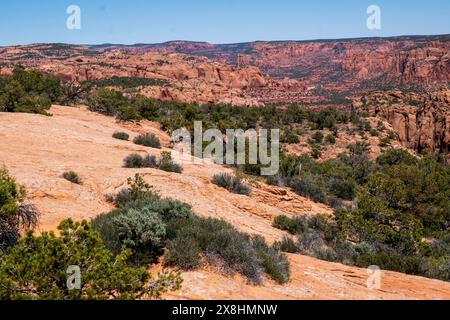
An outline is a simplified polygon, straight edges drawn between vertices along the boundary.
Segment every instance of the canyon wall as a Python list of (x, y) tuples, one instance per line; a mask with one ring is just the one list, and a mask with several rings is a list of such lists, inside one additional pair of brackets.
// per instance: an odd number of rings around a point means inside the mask
[(353, 109), (361, 111), (367, 111), (370, 115), (379, 117), (388, 121), (396, 132), (401, 143), (406, 147), (419, 151), (426, 149), (448, 154), (450, 153), (450, 90), (446, 87), (436, 92), (428, 93), (416, 93), (412, 92), (406, 93), (396, 90), (384, 92), (378, 92), (367, 95), (357, 99), (353, 103)]
[(279, 78), (287, 77), (300, 80), (304, 80), (316, 85), (323, 85), (327, 88), (339, 87), (347, 90), (363, 86), (378, 87), (394, 84), (399, 85), (436, 86), (450, 81), (450, 34), (440, 36), (411, 36), (388, 38), (378, 38), (333, 40), (257, 42), (239, 44), (217, 45), (177, 41), (158, 45), (143, 46), (139, 50), (150, 50), (168, 52), (176, 52), (203, 56), (241, 66), (246, 65), (256, 66), (272, 77)]

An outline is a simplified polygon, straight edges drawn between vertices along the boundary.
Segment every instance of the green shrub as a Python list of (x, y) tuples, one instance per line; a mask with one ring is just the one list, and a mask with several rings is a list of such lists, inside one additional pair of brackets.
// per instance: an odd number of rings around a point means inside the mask
[(201, 264), (201, 249), (199, 245), (198, 241), (191, 236), (187, 234), (181, 233), (176, 238), (169, 241), (167, 247), (167, 252), (164, 258), (164, 262), (166, 266), (174, 266), (183, 270), (194, 270), (200, 268)]
[(316, 182), (315, 178), (311, 176), (305, 176), (301, 177), (295, 178), (290, 181), (289, 186), (298, 194), (305, 197), (311, 198), (312, 200), (324, 203), (326, 200), (326, 196), (324, 191), (320, 184)]
[(22, 186), (18, 185), (5, 168), (0, 168), (0, 255), (10, 247), (16, 244), (19, 239), (21, 230), (35, 227), (38, 219), (38, 211), (32, 205), (24, 204), (26, 193), (25, 189)]
[(176, 200), (170, 199), (166, 199), (152, 198), (145, 204), (151, 208), (160, 215), (164, 222), (168, 222), (172, 220), (179, 219), (189, 219), (195, 217), (191, 209), (191, 206), (185, 203)]
[(353, 199), (355, 195), (356, 185), (354, 181), (347, 179), (331, 177), (332, 178), (329, 178), (326, 184), (328, 192), (341, 199), (347, 200), (351, 200)]
[(137, 109), (131, 106), (121, 106), (116, 108), (116, 118), (122, 121), (131, 121), (140, 120), (143, 118), (142, 117)]
[(160, 160), (158, 168), (161, 170), (168, 172), (182, 173), (184, 171), (183, 170), (182, 166), (174, 162), (171, 156), (171, 152), (166, 151), (161, 153), (162, 156)]
[(213, 176), (212, 181), (215, 184), (230, 191), (231, 192), (236, 194), (249, 195), (251, 194), (251, 188), (243, 183), (241, 178), (225, 173), (220, 173), (222, 174), (217, 174)]
[(369, 132), (372, 130), (372, 126), (371, 126), (370, 122), (366, 121), (365, 123), (364, 121), (364, 131)]
[(280, 138), (280, 143), (295, 144), (299, 143), (299, 139), (298, 135), (291, 131), (287, 132), (285, 132)]
[(323, 235), (319, 232), (313, 229), (308, 229), (306, 231), (298, 235), (299, 250), (303, 254), (309, 255), (317, 258), (317, 253), (323, 249), (325, 245), (325, 241)]
[(327, 143), (331, 144), (335, 144), (336, 143), (336, 139), (334, 135), (330, 134), (328, 134), (325, 139)]
[(98, 89), (88, 96), (87, 101), (88, 106), (90, 111), (97, 112), (106, 115), (112, 116), (116, 116), (118, 112), (118, 108), (128, 105), (128, 100), (120, 91), (112, 90), (105, 88)]
[(17, 112), (34, 113), (48, 115), (47, 111), (51, 106), (52, 103), (57, 101), (61, 97), (62, 87), (59, 79), (54, 76), (45, 76), (41, 71), (35, 70), (26, 70), (22, 67), (16, 67), (11, 76), (5, 76), (0, 79), (0, 112)]
[(397, 135), (393, 130), (389, 130), (388, 133), (387, 138), (390, 140), (395, 140), (397, 139)]
[(282, 241), (276, 244), (282, 252), (292, 253), (292, 254), (301, 252), (300, 251), (299, 247), (292, 239), (292, 238), (286, 236), (284, 237), (283, 237)]
[(72, 183), (76, 184), (80, 184), (82, 183), (80, 178), (77, 173), (74, 172), (74, 171), (71, 171), (63, 173), (63, 178), (67, 180)]
[(290, 268), (288, 260), (286, 255), (280, 252), (280, 250), (275, 246), (269, 247), (265, 241), (261, 236), (257, 236), (252, 239), (253, 245), (256, 249), (256, 253), (265, 272), (273, 279), (277, 282), (281, 284), (288, 283), (290, 276)]
[(135, 153), (128, 156), (124, 159), (124, 167), (127, 168), (158, 168), (160, 164), (159, 165), (158, 161), (155, 156), (148, 155), (144, 157), (140, 155)]
[(161, 149), (161, 144), (159, 138), (154, 135), (155, 134), (145, 133), (147, 134), (137, 136), (133, 141), (135, 144), (154, 148)]
[(349, 150), (351, 154), (356, 155), (362, 155), (368, 153), (370, 150), (370, 144), (366, 142), (358, 142), (354, 144), (350, 144), (348, 147), (348, 151)]
[[(298, 245), (301, 253), (326, 260), (364, 267), (374, 264), (386, 269), (407, 273), (435, 277), (443, 280), (447, 279), (445, 257), (450, 256), (450, 246), (436, 238), (450, 239), (446, 227), (450, 225), (448, 216), (443, 212), (449, 212), (448, 181), (450, 181), (450, 170), (440, 164), (433, 158), (418, 159), (403, 151), (390, 150), (377, 159), (378, 165), (370, 162), (362, 155), (340, 156), (341, 161), (325, 162), (313, 165), (303, 162), (303, 170), (307, 171), (310, 182), (307, 186), (325, 186), (326, 194), (325, 201), (330, 202), (329, 192), (350, 199), (356, 190), (353, 208), (336, 210), (336, 219), (318, 215), (307, 218), (300, 217), (300, 221), (281, 216), (274, 219), (274, 226), (298, 235)], [(425, 244), (422, 240), (425, 234), (428, 239), (432, 239), (432, 244)], [(290, 186), (298, 188), (298, 183), (293, 183), (296, 178), (290, 180)], [(285, 242), (286, 250), (291, 250), (289, 244)], [(321, 183), (320, 177), (325, 178), (325, 184)], [(301, 191), (309, 190), (302, 185)], [(356, 189), (355, 181), (360, 185)], [(356, 180), (349, 179), (349, 174)]]
[(20, 204), (24, 201), (26, 194), (25, 189), (17, 184), (13, 178), (11, 177), (6, 169), (0, 167), (0, 217), (7, 217), (14, 214), (19, 210)]
[(124, 167), (127, 168), (143, 168), (144, 164), (144, 160), (142, 156), (138, 154), (135, 153), (128, 156), (124, 159)]
[(322, 154), (320, 150), (317, 146), (315, 146), (312, 148), (311, 157), (315, 159), (319, 159), (320, 158)]
[(119, 207), (124, 205), (132, 201), (129, 191), (127, 188), (124, 188), (115, 195), (111, 195), (111, 201), (109, 201), (115, 204), (115, 205)]
[[(249, 281), (256, 284), (261, 283), (261, 272), (264, 271), (277, 281), (281, 283), (287, 282), (288, 274), (286, 276), (287, 261), (284, 255), (280, 254), (279, 249), (272, 247), (268, 247), (262, 239), (256, 239), (238, 231), (231, 225), (223, 221), (210, 218), (206, 219), (202, 218), (190, 218), (192, 219), (173, 220), (168, 224), (167, 231), (170, 245), (165, 261), (168, 266), (183, 268), (184, 265), (189, 269), (196, 267), (200, 264), (199, 247), (201, 251), (201, 255), (205, 256), (210, 263), (219, 263), (223, 269), (241, 273), (247, 277)], [(189, 244), (189, 247), (186, 252), (183, 243)]]
[(298, 235), (298, 244), (294, 243), (291, 238), (285, 238), (281, 244), (285, 249), (294, 252), (292, 253), (299, 252), (317, 257), (320, 254), (325, 254), (324, 248), (327, 243), (339, 240), (340, 236), (336, 224), (328, 216), (324, 215), (301, 216), (290, 218), (282, 215), (275, 218), (273, 223), (273, 227), (287, 231), (294, 235)]
[(132, 179), (131, 177), (127, 179), (128, 186), (128, 190), (130, 197), (133, 201), (139, 201), (151, 199), (159, 198), (158, 193), (154, 191), (154, 188), (144, 180), (142, 175), (138, 174), (134, 174), (136, 175)]
[(139, 209), (129, 209), (125, 212), (113, 218), (112, 222), (118, 237), (118, 239), (122, 245), (122, 249), (128, 248), (133, 250), (136, 261), (146, 261), (155, 262), (157, 257), (162, 254), (162, 250), (166, 233), (165, 226), (159, 214), (151, 209), (151, 207), (146, 207)]
[(395, 271), (415, 275), (421, 274), (420, 269), (421, 262), (421, 258), (417, 256), (408, 256), (397, 254), (393, 252), (375, 252), (377, 253), (366, 254), (362, 254), (357, 256), (355, 264), (358, 266), (365, 267), (373, 265), (379, 266), (382, 269)]
[(218, 263), (226, 270), (242, 273), (253, 283), (260, 283), (263, 270), (280, 283), (286, 282), (289, 276), (289, 267), (286, 257), (280, 253), (279, 248), (275, 246), (268, 247), (262, 239), (253, 238), (246, 234), (238, 231), (231, 225), (221, 220), (198, 218), (193, 214), (189, 205), (169, 199), (161, 199), (143, 179), (138, 174), (134, 179), (129, 179), (129, 187), (126, 197), (127, 201), (119, 208), (95, 218), (92, 223), (94, 229), (98, 232), (108, 248), (114, 252), (119, 252), (124, 248), (132, 248), (137, 252), (133, 257), (135, 262), (140, 263), (150, 258), (154, 261), (162, 252), (163, 245), (167, 245), (164, 262), (166, 266), (177, 267), (184, 270), (191, 270), (199, 267), (203, 259), (212, 264)]
[(151, 155), (148, 155), (143, 158), (143, 164), (142, 164), (144, 168), (157, 168), (159, 165), (158, 161), (156, 157)]
[(427, 258), (423, 260), (420, 266), (421, 273), (428, 277), (433, 278), (440, 279), (446, 281), (450, 281), (450, 256), (448, 253), (447, 255), (435, 258)]
[(128, 141), (129, 139), (129, 134), (128, 134), (124, 132), (114, 132), (112, 136), (114, 138), (120, 140)]
[(120, 87), (123, 89), (134, 88), (144, 86), (167, 86), (171, 84), (167, 80), (151, 78), (129, 77), (119, 77), (115, 76), (111, 78), (105, 78), (93, 80), (89, 81), (91, 85), (94, 85), (98, 87), (113, 87), (111, 86)]
[(275, 218), (273, 222), (273, 227), (274, 227), (281, 230), (287, 231), (292, 234), (298, 234), (303, 232), (307, 227), (306, 223), (305, 218), (301, 217), (298, 217), (290, 218), (284, 215), (280, 215)]
[(377, 130), (381, 132), (384, 132), (385, 128), (386, 130), (384, 123), (380, 120), (378, 120), (377, 125)]
[[(141, 233), (150, 222), (154, 225), (165, 226), (162, 224), (173, 219), (187, 219), (193, 216), (190, 206), (179, 201), (168, 199), (161, 199), (157, 192), (155, 192), (152, 186), (145, 182), (141, 175), (137, 174), (132, 178), (127, 179), (129, 187), (120, 191), (114, 198), (114, 202), (119, 208), (107, 213), (97, 216), (92, 222), (93, 227), (101, 236), (103, 240), (110, 250), (117, 253), (124, 247), (129, 247), (128, 239)], [(132, 223), (127, 221), (134, 221), (135, 225), (133, 228), (129, 228), (129, 236), (123, 238), (118, 231), (123, 227), (118, 227), (117, 224), (125, 225)], [(160, 253), (157, 249), (161, 247), (157, 245), (149, 247), (149, 256), (154, 257)], [(140, 250), (139, 255), (145, 257), (144, 250)], [(147, 215), (151, 221), (145, 221)], [(165, 242), (161, 240), (159, 244)], [(134, 233), (131, 231), (135, 229)]]
[[(0, 255), (0, 300), (22, 299), (66, 300), (71, 299), (136, 299), (144, 297), (157, 298), (164, 292), (180, 289), (182, 280), (179, 274), (174, 274), (166, 271), (160, 274), (158, 279), (153, 280), (146, 268), (138, 268), (127, 265), (126, 261), (130, 253), (129, 249), (116, 256), (110, 253), (98, 236), (87, 222), (75, 223), (69, 220), (62, 223), (59, 228), (61, 236), (57, 236), (53, 233), (43, 233), (39, 236), (35, 236), (30, 232), (14, 247), (5, 255)], [(81, 290), (70, 290), (66, 283), (68, 267), (73, 265), (81, 267)]]
[(391, 139), (387, 138), (389, 137), (384, 137), (382, 138), (381, 138), (379, 143), (379, 147), (384, 148), (388, 147), (389, 146), (390, 146)]
[(316, 131), (312, 137), (313, 140), (315, 144), (321, 144), (323, 141), (324, 137), (322, 132), (320, 131)]
[(378, 157), (376, 161), (379, 165), (386, 166), (386, 165), (390, 166), (403, 164), (406, 165), (413, 165), (417, 164), (417, 159), (406, 151), (405, 150), (397, 149), (390, 149)]

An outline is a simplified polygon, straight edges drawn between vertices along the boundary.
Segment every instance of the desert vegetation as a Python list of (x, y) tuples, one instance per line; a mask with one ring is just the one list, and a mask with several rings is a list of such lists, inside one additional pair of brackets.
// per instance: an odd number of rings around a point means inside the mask
[(112, 136), (114, 138), (120, 140), (128, 141), (130, 136), (129, 135), (128, 133), (122, 132), (116, 131), (118, 132), (114, 132)]
[(73, 171), (69, 171), (62, 174), (63, 178), (72, 183), (76, 184), (80, 184), (82, 183), (81, 179), (77, 173)]
[[(402, 150), (390, 150), (379, 157), (375, 163), (361, 160), (360, 156), (343, 158), (341, 164), (335, 162), (333, 172), (338, 169), (343, 173), (347, 165), (359, 171), (349, 171), (349, 175), (330, 189), (323, 189), (310, 177), (308, 189), (304, 184), (301, 193), (315, 191), (310, 194), (319, 200), (330, 192), (336, 197), (346, 197), (355, 201), (353, 206), (341, 206), (335, 210), (335, 218), (324, 216), (318, 216), (290, 218), (282, 216), (275, 219), (274, 226), (297, 236), (297, 245), (301, 253), (311, 255), (325, 260), (341, 262), (363, 267), (377, 265), (385, 269), (450, 281), (448, 270), (450, 259), (450, 234), (448, 230), (450, 223), (450, 199), (449, 194), (450, 170), (438, 162), (431, 156), (418, 159)], [(330, 169), (330, 162), (319, 166), (327, 165)]]
[(163, 151), (159, 160), (154, 156), (148, 155), (144, 157), (136, 153), (132, 154), (128, 156), (124, 159), (124, 168), (156, 168), (167, 172), (182, 173), (184, 168), (180, 165), (174, 162), (172, 158), (171, 153), (167, 151)]
[(214, 175), (212, 179), (212, 182), (218, 186), (222, 187), (233, 193), (245, 195), (250, 195), (251, 191), (251, 189), (248, 185), (244, 184), (241, 178), (230, 174), (225, 173), (221, 173), (221, 174)]
[[(375, 129), (364, 115), (335, 109), (307, 110), (295, 104), (282, 108), (272, 105), (255, 108), (245, 108), (229, 105), (201, 105), (171, 101), (159, 101), (137, 95), (129, 95), (107, 88), (97, 88), (87, 95), (86, 101), (91, 111), (117, 117), (121, 121), (149, 120), (159, 122), (168, 133), (183, 127), (192, 132), (194, 121), (202, 121), (205, 128), (229, 129), (280, 128), (283, 143), (297, 143), (305, 130), (311, 133), (307, 142), (312, 154), (299, 156), (282, 151), (278, 176), (259, 177), (260, 164), (235, 165), (236, 176), (221, 174), (213, 177), (212, 182), (234, 193), (249, 195), (251, 190), (239, 177), (243, 176), (265, 181), (269, 184), (288, 187), (298, 194), (334, 208), (334, 216), (278, 217), (274, 222), (274, 227), (287, 231), (292, 235), (269, 247), (263, 239), (242, 233), (222, 220), (197, 218), (187, 205), (168, 199), (161, 199), (150, 187), (137, 178), (129, 187), (112, 198), (118, 209), (98, 217), (92, 222), (93, 232), (97, 232), (108, 249), (118, 256), (123, 249), (134, 251), (127, 259), (137, 265), (156, 261), (164, 256), (164, 264), (184, 270), (195, 269), (206, 263), (245, 275), (252, 283), (260, 283), (263, 272), (282, 284), (289, 278), (289, 267), (285, 257), (280, 251), (306, 254), (326, 260), (364, 267), (374, 264), (387, 269), (449, 281), (450, 245), (450, 169), (443, 164), (442, 158), (432, 153), (414, 156), (405, 151), (389, 148), (396, 135), (379, 122)], [(22, 79), (35, 76), (46, 84), (46, 77), (35, 75), (33, 71), (16, 70), (10, 78), (2, 78), (0, 85), (0, 108), (4, 111), (35, 112), (34, 107), (22, 110), (20, 97), (15, 100), (8, 88), (11, 83), (22, 86), (24, 93), (35, 99), (47, 99), (46, 106), (57, 97), (50, 88), (40, 91)], [(163, 152), (160, 158), (131, 154), (123, 160), (126, 168), (156, 168), (170, 172), (182, 173), (182, 168), (175, 163), (168, 152)], [(321, 160), (324, 145), (334, 145), (339, 137), (341, 128), (347, 125), (346, 130), (359, 133), (362, 140), (349, 144), (346, 150), (333, 159)], [(161, 149), (160, 140), (151, 134), (136, 137), (135, 144)], [(375, 160), (369, 160), (370, 145), (367, 136), (379, 137), (379, 145), (385, 151)], [(12, 197), (19, 207), (23, 197)], [(13, 236), (9, 243), (17, 242), (19, 236)], [(22, 211), (16, 209), (15, 218)]]
[[(307, 123), (310, 130), (314, 130), (310, 143), (313, 148), (312, 156), (304, 155), (298, 156), (282, 152), (279, 175), (265, 178), (271, 184), (289, 187), (298, 194), (333, 207), (336, 218), (320, 217), (288, 221), (287, 226), (278, 221), (275, 225), (296, 235), (297, 240), (285, 239), (277, 245), (289, 252), (300, 252), (318, 257), (325, 260), (336, 261), (364, 267), (374, 264), (386, 269), (448, 280), (449, 247), (448, 242), (450, 221), (449, 186), (449, 170), (438, 156), (428, 155), (418, 158), (403, 150), (389, 149), (389, 142), (397, 137), (389, 132), (380, 137), (380, 143), (386, 150), (375, 162), (368, 159), (369, 145), (364, 138), (367, 134), (375, 136), (373, 128), (363, 115), (330, 109), (311, 111), (292, 106), (282, 110), (272, 106), (257, 108), (241, 108), (230, 106), (201, 106), (171, 102), (147, 102), (158, 106), (152, 116), (152, 120), (161, 122), (167, 131), (184, 126), (190, 130), (195, 119), (211, 127), (222, 129), (259, 127), (270, 128), (278, 127), (285, 131), (284, 141), (295, 141), (295, 124)], [(350, 144), (347, 150), (334, 159), (318, 161), (323, 143), (334, 144), (339, 133), (337, 125), (351, 123), (363, 140)], [(233, 191), (233, 177), (220, 175), (213, 178), (215, 184)], [(260, 165), (246, 165), (237, 166), (237, 171), (249, 175), (258, 175)], [(386, 132), (381, 123), (377, 123), (377, 132)], [(161, 118), (161, 114), (170, 115), (171, 121)], [(323, 130), (333, 133), (324, 136)]]
[(58, 101), (62, 96), (62, 88), (60, 80), (55, 76), (46, 76), (41, 72), (37, 70), (26, 70), (22, 67), (16, 67), (11, 76), (0, 76), (0, 112), (19, 112), (43, 114), (48, 115), (47, 111), (51, 106), (52, 103)]
[(93, 225), (112, 252), (118, 252), (125, 249), (133, 249), (133, 261), (137, 264), (156, 262), (162, 256), (165, 265), (182, 270), (190, 270), (199, 268), (206, 263), (218, 267), (226, 273), (232, 273), (237, 272), (243, 274), (252, 283), (260, 285), (264, 272), (279, 283), (286, 283), (289, 279), (289, 264), (286, 257), (275, 247), (267, 245), (263, 238), (251, 236), (238, 231), (231, 225), (221, 220), (210, 218), (198, 218), (192, 211), (190, 206), (184, 203), (169, 199), (162, 199), (154, 189), (144, 181), (140, 175), (136, 175), (133, 179), (129, 179), (129, 188), (119, 194), (120, 200), (116, 200), (118, 208), (108, 213), (99, 216), (93, 220)]
[(31, 205), (25, 203), (26, 193), (25, 189), (21, 186), (17, 184), (6, 169), (7, 168), (0, 167), (0, 254), (7, 252), (8, 248), (16, 245), (20, 237), (20, 230), (32, 228), (36, 225), (38, 218), (38, 211)]
[(161, 144), (159, 138), (155, 136), (156, 135), (150, 133), (146, 133), (146, 134), (139, 135), (134, 138), (133, 142), (138, 145), (160, 149), (161, 148)]
[(138, 95), (127, 97), (118, 91), (106, 88), (99, 88), (91, 92), (87, 98), (88, 107), (93, 111), (122, 118), (122, 112), (124, 107), (130, 110), (129, 114), (135, 114), (134, 120), (145, 119), (158, 122), (169, 132), (184, 127), (192, 131), (194, 121), (203, 121), (203, 125), (209, 128), (216, 128), (222, 131), (229, 129), (235, 129), (240, 128), (246, 130), (252, 128), (281, 128), (284, 135), (290, 142), (295, 140), (291, 125), (309, 122), (314, 130), (335, 129), (336, 124), (349, 123), (353, 116), (348, 112), (329, 108), (316, 111), (308, 110), (299, 105), (292, 104), (285, 110), (272, 105), (255, 108), (243, 108), (239, 106), (225, 105), (214, 105), (210, 104), (202, 105), (172, 101), (160, 101)]
[[(135, 254), (129, 249), (120, 250), (114, 253), (109, 250), (97, 232), (92, 228), (91, 224), (85, 221), (78, 223), (68, 220), (62, 222), (59, 227), (59, 234), (45, 232), (36, 237), (31, 230), (20, 239), (20, 231), (30, 229), (36, 225), (37, 219), (37, 211), (31, 206), (24, 204), (25, 194), (24, 188), (18, 185), (5, 169), (1, 169), (0, 174), (0, 299), (4, 300), (19, 299), (56, 299), (61, 300), (76, 299), (122, 299), (159, 298), (163, 293), (180, 288), (182, 280), (179, 274), (167, 271), (163, 271), (154, 279), (144, 266), (137, 266), (131, 263), (131, 257)], [(70, 290), (66, 283), (67, 271), (70, 266), (79, 266), (82, 270), (81, 288), (77, 290)]]

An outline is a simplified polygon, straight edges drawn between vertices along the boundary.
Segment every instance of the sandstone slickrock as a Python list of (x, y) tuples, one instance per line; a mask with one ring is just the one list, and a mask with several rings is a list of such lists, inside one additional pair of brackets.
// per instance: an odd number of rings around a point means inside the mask
[[(122, 159), (132, 152), (147, 153), (157, 155), (160, 150), (138, 146), (132, 143), (114, 139), (110, 136), (117, 130), (128, 132), (132, 137), (138, 133), (150, 131), (159, 136), (166, 147), (169, 142), (167, 135), (158, 129), (156, 124), (144, 121), (140, 124), (129, 124), (125, 126), (112, 118), (90, 112), (86, 108), (53, 106), (50, 111), (54, 117), (28, 114), (0, 113), (0, 165), (6, 165), (12, 174), (29, 192), (28, 201), (34, 203), (42, 213), (39, 230), (54, 230), (59, 222), (65, 218), (88, 219), (111, 209), (111, 205), (106, 202), (105, 195), (116, 192), (126, 186), (126, 179), (138, 172), (165, 197), (171, 197), (190, 203), (196, 214), (224, 219), (243, 231), (264, 236), (270, 242), (281, 239), (285, 233), (272, 227), (271, 222), (274, 216), (282, 214), (332, 213), (329, 209), (298, 196), (283, 188), (275, 188), (262, 184), (255, 186), (251, 197), (232, 194), (212, 184), (210, 180), (213, 175), (227, 170), (220, 166), (205, 162), (199, 165), (185, 164), (183, 175), (151, 169), (122, 169)], [(369, 290), (366, 284), (368, 275), (366, 270), (318, 260), (298, 255), (288, 255), (291, 264), (292, 282), (282, 286), (266, 278), (263, 286), (251, 286), (240, 276), (225, 276), (212, 268), (183, 273), (184, 281), (183, 289), (165, 297), (177, 299), (450, 299), (450, 283), (391, 272), (382, 272), (381, 289)], [(61, 178), (61, 173), (71, 169), (78, 173), (83, 181), (83, 185), (74, 185)]]

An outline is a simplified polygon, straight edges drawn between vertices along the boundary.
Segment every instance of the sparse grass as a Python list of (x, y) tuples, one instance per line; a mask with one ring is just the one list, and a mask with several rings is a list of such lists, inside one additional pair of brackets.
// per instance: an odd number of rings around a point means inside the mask
[(161, 144), (159, 138), (155, 136), (156, 135), (149, 133), (145, 133), (147, 134), (140, 135), (134, 138), (133, 142), (138, 145), (160, 149), (161, 149)]
[(251, 188), (242, 182), (242, 179), (239, 177), (233, 176), (229, 174), (225, 173), (221, 173), (213, 176), (212, 181), (216, 185), (226, 189), (235, 194), (250, 195), (251, 193)]
[(120, 140), (128, 141), (129, 139), (129, 134), (128, 134), (124, 132), (114, 132), (112, 136), (114, 138)]
[(77, 173), (74, 172), (74, 171), (71, 171), (63, 173), (63, 178), (71, 182), (72, 183), (80, 185), (82, 184), (81, 180)]

